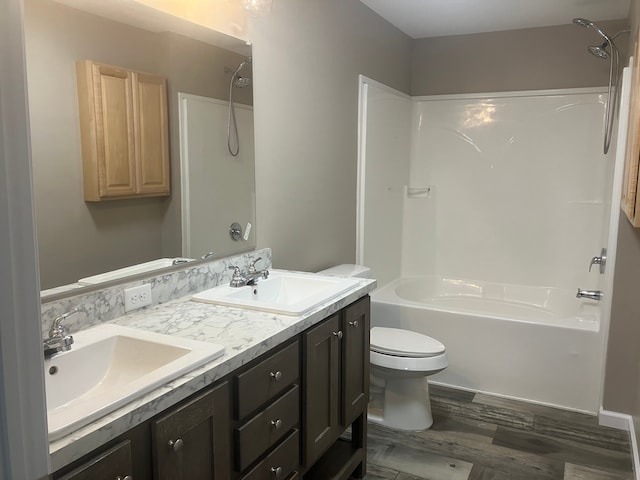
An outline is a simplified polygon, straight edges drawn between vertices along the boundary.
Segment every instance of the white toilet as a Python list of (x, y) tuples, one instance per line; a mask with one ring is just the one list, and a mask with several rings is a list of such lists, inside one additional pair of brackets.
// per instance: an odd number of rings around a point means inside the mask
[[(445, 347), (441, 342), (416, 332), (396, 328), (374, 327), (371, 330), (370, 352), (371, 372), (371, 398), (368, 415), (368, 420), (394, 429), (417, 431), (430, 428), (433, 422), (427, 381), (426, 377), (438, 373), (448, 366), (448, 362)], [(354, 276), (368, 278), (371, 270), (365, 266), (344, 264), (317, 273), (328, 275)]]

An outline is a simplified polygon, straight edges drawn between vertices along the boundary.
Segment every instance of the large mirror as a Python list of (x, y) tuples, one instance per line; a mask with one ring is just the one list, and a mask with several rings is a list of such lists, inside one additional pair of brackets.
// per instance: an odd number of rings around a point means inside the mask
[[(255, 247), (255, 188), (253, 150), (251, 48), (242, 41), (174, 18), (168, 23), (146, 15), (142, 24), (129, 12), (125, 12), (126, 23), (85, 10), (86, 5), (103, 5), (109, 2), (66, 0), (25, 0), (25, 29), (34, 185), (41, 282), (44, 299), (60, 296), (61, 291), (79, 288), (96, 283), (78, 283), (79, 279), (160, 259), (188, 258), (197, 259), (212, 251), (218, 257), (249, 250)], [(83, 201), (83, 175), (75, 63), (79, 60), (90, 60), (167, 77), (171, 168), (171, 195), (164, 197), (88, 202)], [(230, 91), (235, 102), (241, 154), (230, 155), (226, 142)], [(241, 227), (241, 238), (232, 239), (229, 230), (234, 221)], [(243, 81), (230, 86), (233, 75), (241, 64)], [(185, 133), (190, 132), (190, 149), (185, 148)], [(199, 179), (199, 185), (189, 185), (193, 179)], [(192, 208), (184, 214), (185, 205)]]

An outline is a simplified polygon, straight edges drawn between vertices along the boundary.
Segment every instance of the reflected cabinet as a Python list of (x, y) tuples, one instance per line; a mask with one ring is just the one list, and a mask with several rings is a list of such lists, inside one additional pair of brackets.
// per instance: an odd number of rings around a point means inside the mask
[(78, 61), (76, 66), (82, 147), (84, 190), (84, 201), (100, 201), (113, 199), (158, 196), (165, 196), (170, 194), (168, 131), (166, 79), (159, 76), (128, 70), (120, 67), (89, 61)]

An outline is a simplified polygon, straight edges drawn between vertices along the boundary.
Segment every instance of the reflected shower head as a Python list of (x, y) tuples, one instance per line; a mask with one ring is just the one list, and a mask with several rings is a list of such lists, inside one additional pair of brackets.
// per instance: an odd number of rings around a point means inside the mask
[(243, 88), (249, 86), (251, 83), (251, 79), (248, 77), (243, 77), (239, 76), (234, 80), (234, 85), (239, 88)]
[(573, 21), (574, 24), (587, 28), (592, 28), (609, 43), (611, 43), (611, 40), (605, 32), (600, 28), (592, 21), (587, 19), (581, 18), (574, 18)]
[(593, 25), (593, 22), (589, 20), (582, 18), (573, 18), (573, 23), (581, 26), (587, 28)]
[(595, 46), (588, 46), (587, 49), (590, 54), (598, 58), (605, 59), (609, 59), (610, 55), (609, 56), (609, 52), (606, 51), (606, 47), (608, 46), (608, 42), (605, 41), (603, 44)]

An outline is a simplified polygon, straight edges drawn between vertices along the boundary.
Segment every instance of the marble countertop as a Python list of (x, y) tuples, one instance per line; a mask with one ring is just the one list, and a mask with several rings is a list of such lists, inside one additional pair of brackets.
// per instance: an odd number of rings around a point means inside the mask
[(191, 295), (149, 308), (145, 308), (114, 320), (110, 323), (219, 344), (225, 347), (224, 355), (129, 403), (113, 412), (58, 440), (50, 442), (50, 455), (52, 472), (70, 463), (135, 426), (147, 420), (270, 350), (372, 291), (376, 285), (375, 280), (360, 279), (359, 283), (351, 289), (301, 316), (290, 316), (214, 305), (191, 301)]

